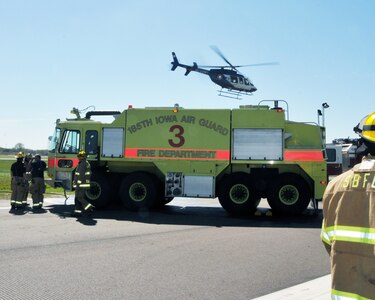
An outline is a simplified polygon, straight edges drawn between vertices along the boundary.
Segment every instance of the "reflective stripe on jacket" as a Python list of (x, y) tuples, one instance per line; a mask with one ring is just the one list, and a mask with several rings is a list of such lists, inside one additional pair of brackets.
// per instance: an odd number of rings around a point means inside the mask
[(85, 160), (81, 160), (78, 165), (76, 169), (73, 184), (74, 187), (87, 188), (91, 187), (90, 186), (91, 168), (89, 162)]
[(361, 164), (356, 165), (353, 169), (348, 171), (333, 179), (328, 185), (323, 198), (323, 212), (324, 216), (321, 234), (321, 238), (325, 246), (331, 257), (332, 289), (332, 299), (375, 299), (375, 159), (369, 158), (363, 160)]

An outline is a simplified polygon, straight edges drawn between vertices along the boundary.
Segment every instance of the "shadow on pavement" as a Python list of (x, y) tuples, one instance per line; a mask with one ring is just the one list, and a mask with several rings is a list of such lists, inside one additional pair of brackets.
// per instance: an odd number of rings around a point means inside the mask
[(47, 210), (43, 208), (38, 208), (40, 209), (30, 209), (29, 212), (33, 214), (43, 214), (47, 213)]
[(76, 221), (84, 225), (91, 226), (92, 226), (96, 225), (97, 221), (95, 219), (96, 215), (89, 216), (87, 215), (83, 215), (79, 217), (75, 216), (72, 215), (74, 210), (74, 205), (51, 205), (46, 207), (50, 213), (57, 215), (58, 217), (63, 219), (67, 218), (71, 218), (76, 219)]
[(322, 210), (307, 209), (305, 213), (297, 216), (270, 216), (270, 210), (266, 209), (260, 209), (256, 215), (243, 216), (239, 217), (228, 214), (225, 210), (220, 207), (213, 207), (191, 206), (185, 207), (168, 204), (164, 207), (150, 211), (140, 211), (136, 212), (128, 211), (119, 206), (112, 206), (105, 210), (96, 210), (91, 217), (81, 217), (77, 218), (71, 216), (74, 209), (74, 205), (51, 205), (45, 208), (50, 212), (62, 218), (76, 218), (81, 224), (92, 226), (96, 224), (98, 219), (111, 219), (121, 221), (125, 221), (145, 223), (149, 224), (188, 225), (223, 227), (269, 227), (292, 228), (321, 228), (322, 216)]
[(94, 219), (90, 217), (86, 217), (84, 216), (82, 217), (78, 217), (76, 221), (84, 225), (89, 226), (95, 226), (97, 224), (97, 220)]

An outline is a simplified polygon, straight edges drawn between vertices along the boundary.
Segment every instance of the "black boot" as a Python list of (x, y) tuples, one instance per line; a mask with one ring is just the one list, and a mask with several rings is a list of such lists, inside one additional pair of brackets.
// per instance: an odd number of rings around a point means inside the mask
[(86, 211), (85, 211), (87, 216), (90, 217), (92, 217), (92, 215), (94, 211), (94, 209), (95, 207), (91, 205)]

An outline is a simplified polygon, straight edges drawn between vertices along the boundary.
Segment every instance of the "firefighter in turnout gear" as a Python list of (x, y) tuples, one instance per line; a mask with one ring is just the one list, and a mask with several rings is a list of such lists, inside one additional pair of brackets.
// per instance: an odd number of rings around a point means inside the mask
[(26, 171), (25, 166), (23, 161), (24, 157), (24, 152), (19, 152), (15, 154), (16, 162), (11, 165), (11, 190), (12, 190), (10, 203), (11, 205), (11, 210), (15, 209), (19, 209), (24, 207), (23, 201), (24, 201), (25, 194), (27, 195), (28, 184), (25, 175)]
[(85, 151), (81, 150), (78, 154), (79, 163), (76, 169), (73, 182), (73, 186), (75, 189), (75, 209), (73, 215), (77, 217), (81, 216), (84, 211), (89, 215), (93, 212), (94, 206), (87, 201), (85, 197), (86, 191), (90, 188), (91, 168), (89, 163), (86, 159), (86, 155)]
[(363, 157), (362, 162), (356, 165), (350, 170), (333, 179), (328, 185), (323, 197), (323, 212), (324, 216), (321, 237), (325, 247), (330, 255), (332, 282), (332, 299), (375, 299), (375, 149), (375, 112), (364, 119), (361, 137), (367, 146), (369, 155)]
[(46, 169), (46, 164), (45, 162), (41, 160), (41, 156), (37, 153), (31, 163), (31, 170), (30, 168), (31, 175), (31, 179), (30, 192), (32, 196), (33, 204), (33, 209), (38, 209), (42, 208), (44, 196), (43, 195), (45, 192), (46, 188), (44, 180), (44, 172)]
[(22, 201), (24, 206), (26, 207), (27, 205), (27, 200), (30, 186), (31, 178), (31, 166), (32, 160), (33, 158), (31, 153), (29, 153), (25, 155), (24, 159), (24, 163), (26, 171), (25, 177), (26, 179), (27, 184), (27, 188), (25, 192), (25, 194)]

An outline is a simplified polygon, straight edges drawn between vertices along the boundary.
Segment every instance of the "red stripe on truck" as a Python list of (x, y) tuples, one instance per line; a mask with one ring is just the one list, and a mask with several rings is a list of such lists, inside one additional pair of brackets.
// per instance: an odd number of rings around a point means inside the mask
[(55, 158), (48, 158), (48, 167), (49, 169), (53, 169), (55, 166)]
[(323, 154), (321, 150), (285, 150), (284, 153), (284, 160), (287, 161), (324, 161), (324, 159)]
[(124, 151), (124, 157), (127, 158), (148, 159), (153, 158), (153, 159), (176, 160), (230, 160), (230, 150), (199, 149), (182, 149), (160, 148), (126, 148)]
[[(72, 164), (71, 168), (75, 168), (78, 164), (79, 163), (79, 159), (77, 158), (48, 158), (48, 167), (49, 169), (58, 168), (59, 166), (59, 161), (68, 161), (72, 162)], [(65, 165), (67, 164), (62, 164)]]

